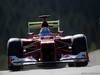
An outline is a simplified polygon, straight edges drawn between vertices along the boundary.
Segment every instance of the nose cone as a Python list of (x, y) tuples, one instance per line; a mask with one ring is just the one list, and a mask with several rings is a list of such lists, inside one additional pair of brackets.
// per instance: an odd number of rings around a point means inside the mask
[(54, 44), (55, 43), (53, 39), (43, 39), (42, 41), (41, 39), (41, 44)]

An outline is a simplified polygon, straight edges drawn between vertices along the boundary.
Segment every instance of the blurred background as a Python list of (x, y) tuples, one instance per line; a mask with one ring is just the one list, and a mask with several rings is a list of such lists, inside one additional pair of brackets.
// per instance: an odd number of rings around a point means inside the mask
[(49, 19), (48, 17), (48, 20), (60, 20), (61, 29), (64, 31), (64, 35), (71, 35), (79, 33), (82, 33), (86, 35), (88, 40), (88, 45), (89, 51), (95, 50), (100, 48), (100, 0), (0, 0), (0, 70), (4, 70), (7, 69), (7, 42), (9, 38), (14, 37), (26, 37), (27, 35), (27, 22), (30, 21), (38, 21), (42, 20), (38, 18), (38, 16), (43, 15), (51, 15)]

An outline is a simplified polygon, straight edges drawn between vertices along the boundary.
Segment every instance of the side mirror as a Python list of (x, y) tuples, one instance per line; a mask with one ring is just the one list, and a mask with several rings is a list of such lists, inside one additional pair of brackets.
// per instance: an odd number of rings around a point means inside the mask
[(36, 34), (32, 33), (28, 33), (28, 38), (34, 38), (32, 37)]
[(59, 34), (63, 34), (65, 32), (63, 31), (58, 31)]

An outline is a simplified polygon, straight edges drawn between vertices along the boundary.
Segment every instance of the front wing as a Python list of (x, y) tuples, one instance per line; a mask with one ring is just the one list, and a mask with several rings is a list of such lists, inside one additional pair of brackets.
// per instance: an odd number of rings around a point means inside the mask
[(13, 59), (11, 62), (12, 64), (16, 66), (19, 65), (24, 65), (22, 66), (29, 65), (41, 64), (52, 63), (65, 63), (78, 62), (83, 62), (88, 61), (88, 56), (87, 58), (85, 54), (87, 53), (85, 52), (80, 52), (79, 54), (75, 55), (67, 54), (62, 56), (59, 60), (60, 61), (51, 61), (43, 62), (35, 60), (32, 56), (31, 56), (24, 58), (18, 58), (15, 56), (13, 56), (9, 57)]

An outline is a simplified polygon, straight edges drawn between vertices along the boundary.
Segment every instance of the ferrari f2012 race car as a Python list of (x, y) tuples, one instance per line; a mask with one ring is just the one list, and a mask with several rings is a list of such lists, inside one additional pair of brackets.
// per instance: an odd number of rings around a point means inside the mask
[[(64, 36), (62, 35), (63, 31), (60, 30), (60, 25), (59, 20), (50, 21), (46, 21), (46, 18), (48, 18), (48, 15), (42, 15), (44, 16), (40, 16), (40, 18), (43, 18), (43, 22), (28, 22), (28, 38), (11, 38), (9, 39), (7, 44), (8, 56), (8, 69), (13, 71), (15, 70), (19, 70), (23, 68), (23, 66), (28, 65), (40, 64), (55, 63), (62, 63), (60, 62), (68, 63), (68, 66), (71, 67), (76, 67), (87, 66), (88, 64), (89, 59), (87, 49), (87, 40), (85, 35), (83, 34), (77, 34), (69, 36)], [(56, 31), (58, 32), (53, 32)], [(34, 33), (35, 32), (37, 33)]]

